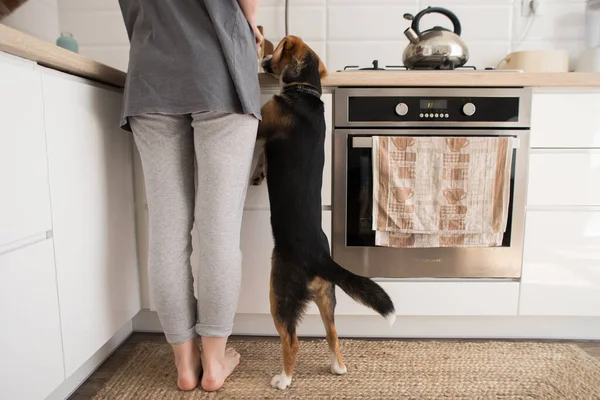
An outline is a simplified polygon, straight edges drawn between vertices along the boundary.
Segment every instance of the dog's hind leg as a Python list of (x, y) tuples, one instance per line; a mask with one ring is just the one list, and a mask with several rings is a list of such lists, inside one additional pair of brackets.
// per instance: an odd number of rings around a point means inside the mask
[(296, 326), (290, 327), (282, 321), (278, 320), (277, 316), (273, 316), (275, 325), (280, 336), (280, 340), (283, 352), (283, 369), (281, 373), (273, 377), (271, 381), (271, 386), (280, 389), (285, 389), (291, 385), (293, 373), (294, 371), (299, 345), (298, 339), (296, 333)]
[(331, 373), (339, 375), (345, 374), (347, 370), (342, 357), (338, 339), (337, 331), (335, 327), (334, 318), (336, 302), (335, 291), (335, 285), (317, 276), (311, 284), (311, 288), (314, 294), (314, 300), (318, 307), (326, 332), (326, 336), (331, 354)]
[(279, 334), (283, 353), (283, 369), (281, 374), (275, 375), (271, 382), (271, 386), (280, 389), (285, 389), (291, 385), (299, 344), (296, 332), (296, 327), (308, 300), (308, 291), (306, 287), (302, 288), (303, 285), (296, 285), (284, 276), (279, 275), (283, 269), (284, 263), (277, 265), (278, 259), (274, 255), (272, 265), (270, 295), (270, 308), (275, 326)]

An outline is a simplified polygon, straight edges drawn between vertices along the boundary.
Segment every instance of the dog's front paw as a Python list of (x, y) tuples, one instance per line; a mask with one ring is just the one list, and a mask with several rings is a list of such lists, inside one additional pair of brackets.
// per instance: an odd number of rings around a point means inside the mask
[(259, 186), (264, 180), (266, 176), (263, 169), (259, 171), (257, 171), (252, 177), (252, 185), (257, 186)]
[(291, 384), (292, 378), (287, 376), (284, 371), (280, 374), (274, 376), (271, 381), (271, 385), (273, 388), (277, 388), (283, 390), (290, 386)]

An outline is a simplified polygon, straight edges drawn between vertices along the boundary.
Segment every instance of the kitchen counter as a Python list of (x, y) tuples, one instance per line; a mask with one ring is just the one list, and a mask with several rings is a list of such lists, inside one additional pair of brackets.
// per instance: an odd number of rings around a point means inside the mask
[[(348, 86), (379, 87), (401, 86), (472, 87), (582, 87), (600, 87), (600, 73), (535, 73), (462, 71), (362, 71), (332, 72), (323, 81), (323, 86), (332, 88)], [(25, 58), (51, 68), (118, 87), (124, 87), (126, 75), (124, 72), (59, 47), (52, 43), (46, 42), (22, 32), (0, 24), (0, 51)], [(259, 80), (262, 88), (277, 87), (278, 80), (267, 74), (259, 74)]]
[[(583, 88), (600, 87), (600, 73), (527, 73), (496, 71), (483, 72), (458, 70), (456, 71), (359, 71), (332, 72), (322, 81), (323, 87), (428, 87), (556, 87)], [(259, 74), (261, 87), (278, 86), (278, 80), (267, 74)]]
[(4, 52), (30, 60), (47, 67), (78, 76), (114, 86), (123, 87), (125, 83), (126, 73), (113, 68), (78, 54), (59, 47), (52, 43), (44, 41), (7, 26), (0, 24), (0, 51)]

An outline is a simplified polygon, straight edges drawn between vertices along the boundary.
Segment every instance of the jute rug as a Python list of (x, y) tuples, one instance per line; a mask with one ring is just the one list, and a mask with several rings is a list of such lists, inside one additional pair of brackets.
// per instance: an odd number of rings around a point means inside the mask
[(145, 342), (139, 344), (125, 363), (96, 395), (94, 400), (113, 400), (136, 399), (144, 400), (255, 399), (300, 399), (305, 400), (328, 399), (369, 400), (398, 399), (542, 399), (578, 400), (600, 399), (600, 363), (574, 345), (554, 343), (418, 341), (370, 341), (344, 340), (340, 342), (349, 372), (343, 376), (334, 376), (329, 371), (330, 358), (326, 342), (322, 340), (301, 341), (296, 373), (291, 387), (284, 391), (271, 388), (270, 381), (273, 375), (282, 371), (280, 341), (231, 341), (232, 345), (241, 353), (241, 364), (221, 391), (209, 394), (200, 389), (190, 392), (180, 392), (175, 386), (176, 377), (170, 347), (165, 343)]

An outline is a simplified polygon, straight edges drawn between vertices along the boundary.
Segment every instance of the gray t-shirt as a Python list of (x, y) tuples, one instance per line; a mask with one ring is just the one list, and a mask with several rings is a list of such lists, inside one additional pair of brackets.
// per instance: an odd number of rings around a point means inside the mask
[(260, 95), (254, 34), (236, 0), (119, 0), (122, 13), (130, 42), (130, 57), (124, 96), (122, 128), (130, 130), (126, 117), (150, 113), (182, 114), (211, 111), (251, 114), (260, 119)]

